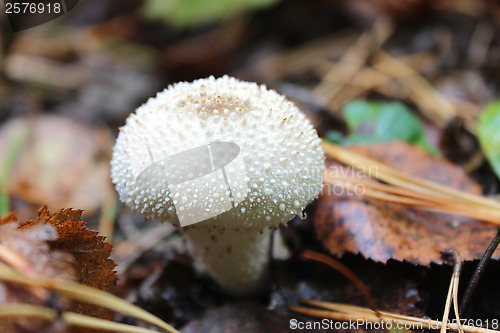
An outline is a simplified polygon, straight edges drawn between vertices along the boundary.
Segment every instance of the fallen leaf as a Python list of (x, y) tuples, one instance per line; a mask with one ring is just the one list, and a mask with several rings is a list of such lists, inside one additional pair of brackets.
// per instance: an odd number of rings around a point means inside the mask
[[(99, 236), (98, 232), (87, 229), (84, 222), (80, 221), (82, 210), (63, 209), (52, 215), (44, 206), (39, 212), (38, 217), (33, 220), (18, 222), (13, 214), (0, 219), (0, 245), (15, 253), (20, 259), (20, 267), (27, 267), (24, 273), (29, 276), (35, 274), (58, 279), (75, 281), (102, 290), (107, 290), (116, 283), (116, 279), (114, 269), (116, 265), (109, 257), (112, 246), (105, 241), (105, 237)], [(112, 311), (101, 307), (81, 302), (58, 297), (58, 305), (56, 309), (75, 312), (104, 319), (113, 319), (114, 315)], [(26, 288), (11, 284), (0, 283), (0, 289), (4, 289), (5, 293), (0, 292), (0, 303), (24, 303), (44, 305), (51, 299), (38, 300), (26, 292)], [(79, 328), (71, 328), (70, 332), (95, 332), (95, 330)], [(14, 292), (15, 298), (4, 296)], [(33, 331), (44, 332), (41, 328)], [(48, 328), (46, 332), (56, 332)], [(31, 319), (27, 324), (34, 324)], [(10, 332), (25, 332), (12, 330)], [(26, 261), (28, 265), (21, 265)], [(26, 325), (24, 321), (19, 322)]]
[[(26, 275), (34, 277), (38, 275), (49, 277), (58, 280), (74, 280), (76, 276), (73, 257), (69, 253), (51, 250), (48, 242), (58, 238), (57, 233), (54, 227), (50, 225), (37, 225), (25, 231), (19, 230), (16, 222), (9, 222), (0, 225), (0, 244), (2, 253), (12, 253), (16, 256), (9, 263), (25, 273)], [(28, 288), (12, 283), (0, 282), (0, 304), (28, 304), (44, 306), (50, 301), (50, 294), (44, 290)], [(57, 332), (60, 324), (53, 322), (48, 323), (31, 318), (22, 318), (10, 319), (1, 320), (0, 332), (10, 333), (17, 332)], [(51, 305), (61, 307), (66, 307), (70, 304), (67, 299), (59, 298)]]
[[(390, 259), (403, 260), (422, 265), (428, 265), (432, 262), (441, 263), (440, 251), (449, 248), (455, 248), (464, 260), (473, 260), (481, 257), (496, 232), (496, 226), (483, 222), (451, 215), (426, 211), (408, 206), (341, 193), (330, 187), (325, 187), (316, 209), (314, 223), (317, 236), (324, 246), (332, 255), (341, 255), (346, 252), (360, 253), (366, 257), (381, 262), (386, 262)], [(480, 186), (469, 179), (460, 168), (442, 159), (428, 155), (424, 150), (401, 142), (391, 142), (393, 143), (351, 147), (356, 152), (385, 163), (396, 169), (458, 189), (477, 194), (481, 193)], [(327, 165), (328, 170), (348, 174), (350, 169), (328, 159)]]
[(26, 275), (37, 274), (43, 276), (65, 280), (74, 280), (76, 276), (74, 260), (71, 254), (58, 250), (50, 249), (49, 242), (57, 240), (58, 236), (54, 227), (50, 225), (46, 225), (38, 224), (24, 231), (19, 229), (17, 223), (11, 222), (0, 226), (0, 243), (2, 247), (17, 254), (27, 268), (31, 268), (26, 272)]
[[(17, 133), (28, 132), (29, 136), (27, 142), (17, 154), (16, 162), (9, 177), (9, 194), (31, 204), (37, 208), (46, 203), (51, 209), (60, 209), (64, 207), (79, 207), (89, 213), (95, 211), (102, 201), (103, 187), (109, 185), (109, 164), (104, 156), (102, 147), (107, 145), (100, 142), (98, 132), (63, 117), (46, 115), (30, 119), (19, 118), (8, 121), (0, 129), (0, 165), (6, 157), (7, 148)], [(112, 135), (105, 139), (110, 142), (105, 149), (111, 148)], [(28, 213), (30, 217), (37, 210)]]
[[(105, 290), (116, 284), (116, 278), (114, 269), (116, 265), (109, 257), (113, 246), (105, 241), (105, 237), (99, 235), (97, 231), (90, 230), (85, 227), (85, 222), (80, 221), (82, 210), (64, 209), (55, 214), (51, 215), (45, 206), (39, 212), (38, 217), (34, 220), (20, 223), (19, 228), (23, 230), (27, 229), (41, 223), (51, 225), (56, 229), (58, 236), (57, 240), (50, 241), (50, 247), (54, 250), (61, 250), (72, 254), (75, 260), (75, 266), (77, 274), (76, 281), (86, 285), (100, 289)], [(71, 310), (93, 316), (97, 316), (103, 318), (112, 319), (113, 316), (111, 312), (97, 306), (80, 302), (76, 302), (71, 305)], [(105, 316), (103, 312), (107, 312)]]

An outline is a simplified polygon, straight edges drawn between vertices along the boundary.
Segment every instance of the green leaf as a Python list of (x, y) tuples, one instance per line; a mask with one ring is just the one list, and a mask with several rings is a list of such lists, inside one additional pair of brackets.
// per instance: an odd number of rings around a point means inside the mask
[(248, 10), (266, 7), (275, 3), (279, 0), (146, 0), (144, 4), (143, 11), (145, 17), (151, 20), (162, 20), (172, 25), (180, 28), (211, 23), (227, 19), (240, 14)]
[(424, 132), (423, 127), (418, 118), (417, 119), (403, 103), (384, 103), (380, 108), (380, 112), (377, 118), (374, 131), (374, 138), (378, 141), (382, 141), (384, 142), (394, 140), (399, 140), (409, 142), (415, 142)]
[(341, 132), (333, 130), (331, 130), (326, 133), (325, 138), (326, 140), (334, 143), (341, 144), (344, 142), (345, 138)]
[(380, 103), (371, 102), (364, 100), (359, 99), (351, 101), (344, 106), (344, 115), (345, 119), (350, 131), (356, 131), (362, 124), (369, 123), (375, 120), (380, 112)]
[(497, 176), (500, 178), (500, 101), (496, 101), (487, 105), (483, 110), (479, 117), (478, 126), (478, 136), (479, 142), (484, 153)]
[(343, 113), (349, 129), (351, 133), (342, 140), (336, 139), (345, 144), (367, 144), (397, 140), (404, 141), (420, 146), (425, 149), (430, 153), (436, 155), (440, 153), (426, 140), (424, 128), (420, 120), (403, 104), (399, 102), (376, 102), (364, 100), (353, 100), (344, 106)]

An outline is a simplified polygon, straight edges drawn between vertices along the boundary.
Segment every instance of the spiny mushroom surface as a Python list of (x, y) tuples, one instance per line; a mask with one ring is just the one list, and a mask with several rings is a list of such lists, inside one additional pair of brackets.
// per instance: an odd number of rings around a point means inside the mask
[(198, 267), (213, 276), (225, 289), (234, 294), (249, 294), (262, 287), (268, 262), (269, 228), (286, 223), (302, 211), (321, 192), (324, 167), (324, 155), (315, 129), (295, 105), (276, 92), (259, 85), (226, 76), (217, 79), (213, 77), (172, 85), (149, 100), (128, 117), (125, 126), (121, 128), (112, 156), (112, 178), (121, 200), (133, 209), (149, 218), (167, 221), (181, 228), (187, 239)]

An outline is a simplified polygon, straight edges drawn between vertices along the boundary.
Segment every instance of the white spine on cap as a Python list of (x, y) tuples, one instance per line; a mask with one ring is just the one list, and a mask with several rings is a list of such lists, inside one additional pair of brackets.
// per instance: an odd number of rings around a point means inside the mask
[[(286, 223), (302, 211), (321, 191), (324, 168), (324, 155), (315, 129), (297, 107), (283, 96), (263, 86), (225, 76), (217, 79), (213, 77), (172, 85), (149, 100), (129, 116), (117, 139), (112, 158), (112, 178), (122, 201), (132, 208), (148, 217), (170, 222), (177, 226), (189, 225), (186, 233), (199, 265), (228, 289), (237, 294), (238, 286), (249, 291), (252, 283), (232, 281), (235, 276), (253, 275), (242, 269), (246, 265), (255, 276), (254, 283), (258, 285), (267, 262), (267, 254), (262, 254), (268, 228)], [(231, 249), (222, 264), (216, 258), (229, 246)], [(230, 245), (235, 242), (243, 244), (241, 252)], [(229, 270), (237, 267), (241, 272), (225, 276)]]

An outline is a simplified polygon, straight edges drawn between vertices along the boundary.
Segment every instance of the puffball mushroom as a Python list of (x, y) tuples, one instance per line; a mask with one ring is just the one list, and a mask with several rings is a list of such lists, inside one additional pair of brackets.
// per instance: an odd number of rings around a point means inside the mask
[(126, 205), (150, 218), (169, 222), (179, 228), (187, 241), (198, 270), (208, 273), (228, 292), (235, 295), (247, 295), (261, 290), (265, 284), (268, 262), (270, 228), (285, 224), (303, 211), (308, 204), (318, 196), (321, 190), (324, 167), (324, 156), (317, 133), (309, 121), (294, 104), (273, 90), (268, 90), (265, 86), (225, 76), (216, 79), (212, 77), (172, 85), (149, 100), (128, 117), (118, 136), (111, 163), (112, 178), (121, 199)]

